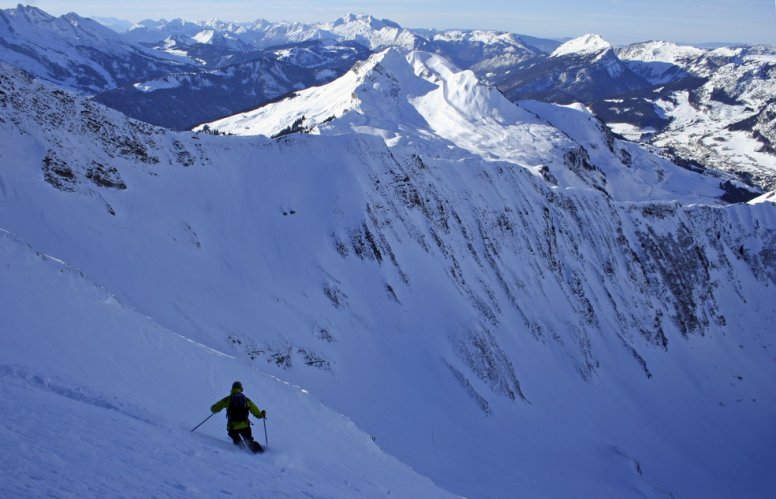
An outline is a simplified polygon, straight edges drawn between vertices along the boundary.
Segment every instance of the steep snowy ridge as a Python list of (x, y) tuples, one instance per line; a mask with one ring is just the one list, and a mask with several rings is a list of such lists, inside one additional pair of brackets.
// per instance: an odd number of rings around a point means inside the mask
[[(0, 25), (0, 58), (44, 79), (88, 95), (108, 91), (101, 101), (134, 117), (161, 126), (182, 129), (248, 109), (293, 90), (328, 81), (345, 71), (335, 59), (324, 59), (331, 67), (307, 65), (305, 56), (290, 63), (302, 66), (289, 77), (295, 84), (287, 84), (288, 68), (264, 67), (257, 73), (250, 66), (263, 56), (254, 51), (310, 43), (359, 46), (354, 58), (364, 60), (369, 51), (393, 47), (423, 50), (439, 54), (465, 69), (471, 69), (514, 101), (532, 99), (563, 104), (584, 103), (619, 135), (660, 148), (665, 156), (693, 170), (715, 169), (727, 171), (738, 180), (724, 183), (729, 201), (744, 201), (776, 186), (776, 123), (773, 98), (774, 49), (768, 46), (741, 46), (707, 50), (660, 41), (645, 42), (615, 49), (598, 35), (588, 34), (563, 44), (509, 33), (483, 30), (450, 30), (406, 29), (394, 22), (362, 14), (350, 14), (332, 22), (308, 24), (259, 20), (245, 24), (213, 20), (194, 23), (181, 20), (144, 21), (122, 36), (74, 14), (55, 18), (34, 7), (3, 10)], [(249, 65), (214, 78), (203, 71), (237, 64)], [(132, 85), (148, 90), (159, 89), (159, 80), (167, 80), (161, 92), (134, 92)]]
[(468, 152), (489, 161), (506, 161), (525, 168), (561, 187), (590, 187), (603, 190), (616, 199), (633, 201), (682, 198), (689, 202), (708, 202), (721, 195), (720, 178), (702, 175), (682, 169), (631, 144), (615, 140), (601, 123), (587, 112), (536, 103), (513, 104), (496, 90), (481, 83), (472, 71), (461, 71), (443, 58), (424, 52), (414, 51), (405, 54), (395, 48), (377, 54), (330, 84), (304, 90), (285, 100), (208, 124), (208, 128), (231, 134), (276, 136), (301, 131), (332, 134), (363, 133), (376, 135), (384, 139), (387, 145), (429, 143), (428, 148), (445, 148), (448, 142), (456, 145), (460, 153)]
[(754, 199), (749, 202), (751, 204), (756, 204), (765, 202), (769, 202), (776, 203), (776, 191), (772, 191), (764, 194)]
[[(243, 455), (215, 464), (197, 437), (150, 452), (193, 413), (236, 376), (251, 380), (270, 413), (295, 415), (271, 426), (270, 444), (284, 452), (249, 485), (296, 496), (321, 479), (325, 496), (389, 496), (385, 483), (414, 476), (398, 497), (426, 497), (439, 492), (401, 466), (362, 465), (372, 446), (356, 430), (339, 440), (343, 421), (315, 403), (253, 372), (256, 368), (303, 387), (375, 437), (377, 445), (448, 491), (472, 497), (546, 497), (765, 496), (773, 487), (775, 380), (776, 211), (773, 204), (706, 206), (677, 201), (621, 202), (595, 188), (562, 189), (506, 158), (487, 158), (428, 124), (435, 121), (408, 102), (445, 95), (470, 121), (486, 111), (507, 123), (511, 111), (556, 155), (585, 141), (594, 151), (570, 164), (617, 166), (598, 122), (578, 109), (505, 108), (472, 76), (431, 55), (388, 53), (361, 76), (339, 119), (317, 125), (319, 135), (291, 135), (278, 139), (171, 132), (150, 127), (9, 70), (0, 72), (0, 226), (38, 251), (66, 262), (134, 313), (110, 321), (101, 308), (106, 296), (83, 300), (89, 292), (67, 292), (47, 263), (30, 265), (0, 282), (3, 300), (18, 305), (23, 313), (0, 315), (4, 365), (14, 364), (3, 386), (6, 407), (52, 404), (97, 456), (106, 454), (91, 427), (77, 423), (85, 406), (28, 386), (37, 374), (53, 374), (57, 386), (88, 388), (83, 399), (104, 401), (112, 380), (96, 369), (124, 349), (134, 353), (117, 373), (132, 414), (149, 420), (163, 415), (162, 431), (122, 416), (137, 452), (127, 465), (135, 476), (191, 453), (225, 476), (162, 468), (151, 482), (182, 490), (188, 480), (210, 493), (244, 472)], [(92, 369), (66, 335), (121, 332), (122, 342)], [(3, 480), (17, 491), (43, 493), (54, 478), (21, 489), (18, 470), (41, 467), (37, 453), (4, 454)], [(45, 352), (52, 372), (33, 370), (40, 353), (20, 339), (21, 331), (49, 331), (56, 324), (58, 338)], [(162, 329), (240, 358), (228, 361), (200, 348), (184, 349), (168, 334), (172, 346), (146, 351)], [(8, 447), (41, 429), (32, 414), (1, 435)], [(34, 253), (2, 238), (6, 270)], [(157, 394), (180, 393), (187, 415), (162, 409)], [(315, 434), (340, 447), (305, 461)], [(195, 358), (183, 363), (194, 382), (175, 372), (165, 351)], [(83, 465), (75, 488), (93, 478), (103, 469)], [(386, 116), (359, 116), (358, 108), (381, 104)], [(111, 421), (89, 407), (87, 421)], [(324, 461), (343, 455), (352, 457), (340, 467)], [(355, 482), (352, 470), (366, 470), (369, 478)], [(562, 132), (548, 123), (572, 120)], [(154, 358), (135, 373), (137, 358)], [(45, 461), (54, 468), (63, 459), (56, 454)], [(158, 325), (142, 327), (145, 315)], [(663, 165), (666, 178), (679, 173)], [(634, 169), (648, 160), (634, 156)], [(121, 381), (137, 374), (139, 383)]]
[[(195, 23), (183, 21), (144, 21), (122, 36), (126, 40), (154, 45), (164, 59), (163, 51), (188, 64), (216, 68), (250, 59), (252, 50), (281, 45), (315, 42), (325, 44), (350, 42), (366, 50), (381, 50), (389, 46), (426, 50), (444, 56), (463, 68), (471, 69), (514, 101), (533, 99), (564, 104), (583, 102), (622, 136), (659, 147), (667, 157), (694, 170), (713, 168), (727, 171), (749, 186), (744, 189), (735, 184), (726, 184), (728, 200), (743, 201), (775, 187), (774, 144), (776, 133), (771, 86), (760, 83), (773, 81), (773, 46), (727, 47), (710, 51), (656, 40), (615, 49), (598, 35), (587, 35), (562, 43), (495, 31), (406, 29), (391, 21), (351, 14), (329, 23), (273, 23), (261, 20), (245, 24), (214, 20)], [(252, 78), (236, 78), (230, 81), (214, 81), (200, 74), (203, 85), (212, 85), (204, 92), (183, 84), (153, 96), (120, 88), (102, 102), (156, 125), (182, 129), (239, 111), (268, 100), (277, 92), (256, 92), (257, 99), (248, 102), (235, 97), (252, 92), (238, 83), (264, 85)], [(117, 72), (112, 70), (121, 49), (102, 54), (102, 46), (114, 47), (117, 34), (97, 45), (97, 54), (67, 54), (64, 64), (60, 53), (45, 55), (27, 43), (12, 37), (2, 42), (11, 50), (0, 54), (5, 61), (24, 68), (37, 76), (88, 93), (136, 82), (144, 88), (158, 88), (148, 82), (182, 69), (153, 63), (150, 71), (142, 57)], [(31, 18), (54, 33), (27, 33), (22, 39), (61, 39), (61, 29), (45, 21), (47, 15), (38, 10)], [(319, 80), (301, 76), (302, 87), (324, 82), (344, 70), (335, 67), (335, 75), (320, 68)], [(207, 112), (197, 113), (198, 107), (187, 104), (192, 100), (209, 103)], [(224, 89), (220, 96), (206, 95), (213, 89)], [(71, 15), (61, 18), (64, 25), (76, 19)], [(230, 101), (222, 110), (216, 103), (220, 101)], [(92, 21), (76, 20), (80, 28)], [(286, 92), (294, 89), (280, 84)], [(179, 98), (183, 105), (172, 106)]]

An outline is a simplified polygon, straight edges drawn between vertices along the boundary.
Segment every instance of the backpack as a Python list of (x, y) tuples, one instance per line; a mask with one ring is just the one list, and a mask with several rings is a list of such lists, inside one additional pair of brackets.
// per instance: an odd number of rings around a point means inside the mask
[(235, 393), (230, 396), (229, 404), (227, 410), (227, 418), (229, 422), (238, 421), (244, 421), (248, 420), (249, 409), (248, 406), (248, 398), (242, 393)]

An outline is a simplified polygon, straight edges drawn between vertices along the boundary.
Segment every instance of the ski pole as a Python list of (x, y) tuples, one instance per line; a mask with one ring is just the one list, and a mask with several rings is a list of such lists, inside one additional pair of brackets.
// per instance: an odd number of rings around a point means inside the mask
[(267, 426), (266, 428), (266, 416), (265, 418), (261, 418), (263, 419), (265, 436), (265, 443), (268, 448)]
[(213, 413), (200, 423), (191, 430), (192, 433), (196, 429), (203, 424), (214, 415), (216, 414), (214, 411)]

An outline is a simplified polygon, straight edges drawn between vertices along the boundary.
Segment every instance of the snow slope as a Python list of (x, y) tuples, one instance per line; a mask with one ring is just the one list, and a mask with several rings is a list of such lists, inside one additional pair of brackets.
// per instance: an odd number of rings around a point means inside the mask
[(751, 204), (755, 204), (765, 202), (776, 202), (776, 191), (770, 191), (750, 201)]
[(550, 57), (558, 57), (572, 55), (598, 55), (609, 50), (613, 49), (612, 45), (597, 34), (588, 34), (568, 41), (563, 44), (553, 51)]
[[(679, 193), (670, 201), (619, 201), (575, 172), (585, 188), (562, 188), (508, 159), (489, 158), (433, 123), (432, 106), (414, 105), (401, 96), (431, 102), (440, 93), (474, 124), (526, 118), (534, 141), (517, 151), (493, 150), (528, 157), (545, 144), (560, 158), (586, 144), (590, 164), (613, 154), (593, 119), (578, 109), (536, 110), (571, 125), (559, 130), (526, 109), (491, 107), (497, 96), (434, 57), (386, 53), (340, 118), (317, 126), (318, 134), (269, 138), (169, 132), (130, 120), (118, 113), (44, 85), (10, 68), (0, 72), (0, 227), (4, 228), (2, 299), (20, 312), (2, 315), (4, 379), (3, 448), (20, 448), (41, 425), (33, 416), (15, 419), (15, 408), (49, 404), (75, 428), (69, 435), (44, 427), (55, 451), (46, 458), (54, 470), (37, 481), (15, 480), (41, 470), (38, 453), (3, 453), (3, 484), (23, 493), (46, 493), (61, 480), (64, 450), (86, 450), (84, 461), (73, 460), (73, 488), (89, 496), (88, 482), (109, 485), (112, 474), (88, 459), (99, 452), (91, 428), (110, 430), (111, 416), (128, 425), (140, 452), (116, 464), (121, 484), (143, 496), (143, 484), (120, 477), (149, 475), (171, 496), (224, 490), (232, 468), (262, 478), (249, 485), (297, 496), (319, 487), (332, 497), (389, 496), (424, 497), (440, 493), (408, 466), (446, 490), (470, 497), (767, 497), (773, 489), (776, 360), (774, 356), (776, 217), (773, 203), (725, 206), (694, 205)], [(242, 378), (249, 392), (270, 414), (270, 464), (258, 473), (252, 456), (230, 454), (219, 424), (206, 422), (203, 435), (186, 433), (234, 378)], [(316, 398), (364, 429), (392, 459)], [(49, 376), (55, 389), (35, 389), (35, 375)], [(173, 466), (190, 454), (209, 465)], [(57, 393), (119, 408), (108, 412)], [(169, 408), (169, 393), (180, 394), (183, 410)], [(270, 374), (307, 390), (314, 398), (264, 375)], [(230, 360), (186, 339), (236, 357)], [(409, 78), (425, 67), (427, 78)]]
[[(212, 497), (224, 495), (263, 497), (452, 497), (401, 463), (382, 452), (369, 435), (303, 390), (251, 368), (232, 356), (217, 351), (167, 329), (122, 302), (74, 268), (40, 252), (6, 231), (0, 231), (0, 265), (3, 269), (0, 297), (6, 311), (0, 318), (0, 394), (5, 402), (0, 410), (2, 454), (0, 458), (0, 494), (4, 497), (95, 497), (99, 496)], [(212, 418), (193, 433), (189, 431), (209, 413), (209, 406), (227, 393), (233, 379), (242, 379), (247, 394), (268, 411), (268, 452), (257, 457), (235, 449), (225, 434), (223, 413)], [(264, 443), (263, 429), (260, 422), (254, 428), (254, 438)]]

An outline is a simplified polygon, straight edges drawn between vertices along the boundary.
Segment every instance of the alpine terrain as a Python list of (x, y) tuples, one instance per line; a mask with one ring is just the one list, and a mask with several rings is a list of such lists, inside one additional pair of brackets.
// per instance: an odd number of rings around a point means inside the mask
[[(767, 66), (772, 48), (743, 47), (740, 55), (648, 45), (624, 51), (593, 35), (562, 44), (494, 32), (411, 30), (364, 15), (319, 25), (153, 22), (113, 35), (116, 61), (154, 56), (153, 72), (102, 74), (101, 54), (64, 42), (58, 27), (39, 45), (14, 26), (93, 26), (75, 14), (59, 18), (22, 6), (2, 13), (0, 28), (0, 374), (0, 497), (166, 496), (171, 497), (619, 497), (770, 497), (776, 486), (776, 390), (776, 206), (768, 178), (770, 152), (737, 160), (768, 132), (769, 79), (752, 73), (721, 100), (716, 81)], [(237, 379), (268, 420), (254, 420), (253, 435), (268, 451), (254, 456), (231, 445), (222, 414), (207, 418)], [(606, 100), (614, 107), (639, 98), (654, 94), (661, 124), (647, 137), (643, 125), (596, 114)], [(695, 135), (689, 112), (747, 119), (735, 130), (716, 120), (741, 147), (726, 149)], [(584, 84), (586, 76), (616, 86), (617, 98)], [(155, 121), (177, 116), (166, 128), (128, 116), (151, 113), (158, 103)], [(82, 82), (74, 76), (87, 66), (105, 77)], [(541, 86), (541, 72), (568, 83)], [(55, 48), (70, 59), (43, 57)]]
[(481, 72), (481, 76), (503, 91), (511, 100), (534, 99), (564, 104), (580, 102), (588, 106), (617, 133), (632, 140), (660, 147), (662, 154), (690, 169), (698, 170), (710, 167), (735, 173), (752, 187), (772, 191), (776, 186), (776, 165), (773, 99), (776, 94), (776, 48), (770, 46), (730, 47), (708, 50), (666, 42), (647, 42), (616, 48), (599, 36), (590, 34), (568, 41), (548, 55), (541, 53), (508, 66), (497, 72)]

